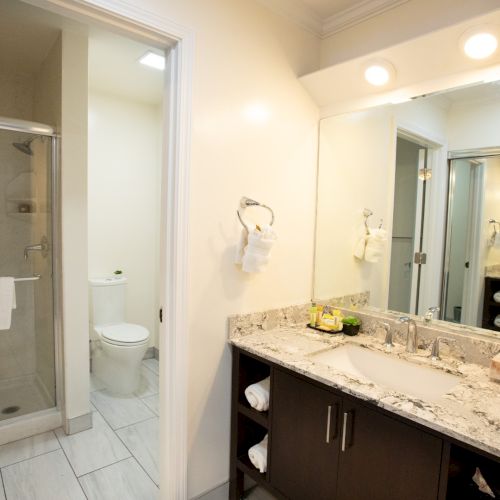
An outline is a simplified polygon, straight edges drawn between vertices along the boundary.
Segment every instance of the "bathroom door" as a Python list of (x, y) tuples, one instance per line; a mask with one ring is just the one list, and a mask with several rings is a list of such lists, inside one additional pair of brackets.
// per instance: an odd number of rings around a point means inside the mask
[(416, 262), (415, 256), (424, 254), (424, 245), (423, 236), (428, 178), (420, 172), (427, 172), (427, 149), (416, 143), (398, 136), (396, 158), (395, 186), (391, 256), (391, 263), (388, 307), (392, 310), (414, 314), (418, 313), (420, 284), (424, 257)]

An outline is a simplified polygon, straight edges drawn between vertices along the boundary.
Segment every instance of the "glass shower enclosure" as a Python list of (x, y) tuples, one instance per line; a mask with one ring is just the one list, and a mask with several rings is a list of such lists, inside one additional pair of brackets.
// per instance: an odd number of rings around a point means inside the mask
[(57, 177), (57, 139), (52, 128), (41, 124), (0, 117), (0, 277), (13, 277), (15, 286), (15, 307), (11, 311), (11, 328), (0, 330), (0, 427), (7, 421), (52, 408), (57, 407), (56, 382), (56, 358), (57, 342), (55, 314), (57, 301), (54, 266), (54, 244), (57, 228), (54, 203)]

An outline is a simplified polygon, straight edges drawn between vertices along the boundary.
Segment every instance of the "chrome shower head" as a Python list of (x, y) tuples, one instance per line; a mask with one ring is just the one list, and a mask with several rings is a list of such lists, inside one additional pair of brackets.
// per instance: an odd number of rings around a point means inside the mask
[(31, 143), (34, 139), (33, 137), (32, 139), (28, 139), (27, 141), (21, 143), (17, 142), (14, 142), (13, 145), (14, 147), (23, 153), (29, 155), (29, 156), (33, 156), (33, 152), (31, 148)]

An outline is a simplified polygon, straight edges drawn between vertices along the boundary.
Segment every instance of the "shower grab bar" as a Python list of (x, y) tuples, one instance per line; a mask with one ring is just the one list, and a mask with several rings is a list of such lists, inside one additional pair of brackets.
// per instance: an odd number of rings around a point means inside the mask
[(38, 280), (42, 277), (41, 276), (40, 274), (34, 274), (34, 275), (29, 277), (15, 278), (14, 280), (15, 282), (34, 281)]

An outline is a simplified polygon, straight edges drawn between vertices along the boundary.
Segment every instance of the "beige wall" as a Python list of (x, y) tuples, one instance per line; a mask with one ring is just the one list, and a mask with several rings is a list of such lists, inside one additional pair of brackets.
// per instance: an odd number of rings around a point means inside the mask
[(410, 0), (397, 7), (386, 12), (333, 35), (323, 40), (321, 46), (321, 67), (325, 67), (377, 51), (451, 25), (499, 8), (498, 0), (438, 0)]
[(151, 335), (151, 345), (158, 346), (158, 311), (159, 307), (158, 288), (159, 260), (160, 196), (161, 150), (160, 145), (161, 123), (160, 106), (142, 103), (131, 99), (113, 96), (93, 89), (89, 95), (88, 179), (89, 277), (109, 276), (118, 268), (128, 277), (127, 294), (126, 321), (147, 327)]
[(64, 31), (62, 35), (62, 112), (61, 133), (64, 138), (61, 142), (61, 194), (62, 216), (62, 265), (64, 356), (66, 418), (71, 419), (89, 413), (89, 330), (87, 266), (88, 262), (87, 225), (87, 101), (87, 36), (69, 31)]
[[(297, 75), (316, 68), (319, 40), (253, 2), (246, 0), (174, 0), (166, 2), (134, 0), (137, 6), (192, 27), (196, 34), (196, 50), (194, 63), (190, 217), (189, 364), (189, 497), (194, 496), (227, 480), (229, 475), (230, 388), (231, 358), (227, 340), (227, 315), (265, 309), (310, 300), (314, 234), (315, 180), (318, 110), (297, 80)], [(234, 212), (243, 194), (267, 203), (275, 210), (278, 238), (269, 268), (264, 274), (255, 276), (244, 275), (233, 264), (234, 250), (241, 228)], [(269, 114), (263, 121), (252, 120), (252, 107), (258, 104), (266, 108)]]

